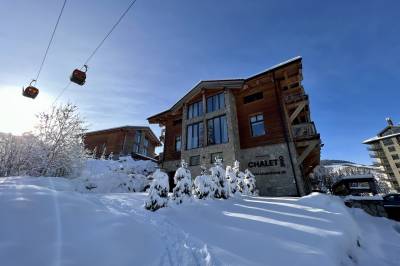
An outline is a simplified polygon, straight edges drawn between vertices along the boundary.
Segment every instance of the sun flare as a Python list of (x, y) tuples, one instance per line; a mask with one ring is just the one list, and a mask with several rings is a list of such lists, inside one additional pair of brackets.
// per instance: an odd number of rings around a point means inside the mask
[(30, 99), (22, 96), (21, 88), (8, 86), (4, 86), (0, 85), (0, 132), (6, 133), (19, 134), (30, 131), (33, 129), (36, 119), (36, 114), (49, 108), (51, 104), (51, 98), (45, 93), (41, 92), (35, 100)]

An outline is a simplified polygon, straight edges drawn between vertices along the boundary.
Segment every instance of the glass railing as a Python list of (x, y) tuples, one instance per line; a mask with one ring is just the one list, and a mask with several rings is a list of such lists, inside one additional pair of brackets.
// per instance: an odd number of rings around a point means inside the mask
[(293, 133), (293, 137), (296, 138), (304, 138), (316, 136), (317, 134), (315, 126), (313, 122), (309, 122), (311, 123), (305, 123), (294, 125), (292, 127)]

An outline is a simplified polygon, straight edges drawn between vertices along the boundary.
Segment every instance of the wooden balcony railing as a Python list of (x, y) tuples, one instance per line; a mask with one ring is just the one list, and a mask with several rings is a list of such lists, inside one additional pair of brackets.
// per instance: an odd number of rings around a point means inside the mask
[(298, 102), (306, 100), (308, 100), (308, 95), (303, 93), (298, 93), (296, 94), (290, 94), (286, 96), (285, 97), (284, 99), (286, 104)]
[(314, 137), (318, 135), (315, 126), (313, 122), (309, 122), (311, 123), (305, 123), (294, 125), (292, 127), (293, 133), (293, 137), (296, 138), (305, 138)]

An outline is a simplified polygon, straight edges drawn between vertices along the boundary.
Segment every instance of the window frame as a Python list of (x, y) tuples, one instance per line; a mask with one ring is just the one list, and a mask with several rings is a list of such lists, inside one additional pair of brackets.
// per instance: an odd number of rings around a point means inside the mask
[[(259, 137), (267, 135), (267, 133), (265, 125), (265, 121), (264, 114), (261, 112), (257, 113), (254, 114), (250, 115), (249, 116), (249, 122), (251, 138), (252, 137), (254, 138), (257, 137)], [(260, 135), (256, 135), (256, 136), (254, 134), (253, 128), (253, 124), (261, 122), (261, 120), (258, 120), (258, 116), (262, 115), (262, 123), (264, 131), (264, 133)], [(254, 117), (256, 117), (256, 121), (254, 122), (253, 122), (250, 120)]]
[[(207, 119), (207, 138), (206, 143), (207, 141), (207, 146), (217, 145), (229, 143), (229, 139), (228, 124), (226, 113), (222, 115), (213, 117), (209, 119)], [(219, 136), (220, 142), (218, 143), (216, 143), (215, 132), (215, 120), (216, 120), (218, 119), (219, 132)], [(226, 134), (226, 141), (223, 141), (223, 127), (222, 118), (225, 117), (225, 121), (226, 129), (225, 128)], [(212, 121), (212, 126), (213, 138), (214, 142), (212, 144), (210, 141), (210, 131), (209, 122)]]
[[(198, 122), (194, 123), (193, 123), (186, 126), (186, 150), (190, 150), (200, 148), (204, 146), (204, 136), (203, 138), (204, 130), (204, 125), (203, 121)], [(190, 145), (190, 149), (189, 146), (189, 127), (191, 127), (192, 128), (191, 132), (192, 139), (193, 137), (193, 127), (196, 125), (197, 125), (197, 146), (195, 147)], [(200, 126), (201, 124), (201, 128)], [(201, 129), (202, 127), (202, 131)]]
[[(251, 94), (244, 96), (243, 97), (243, 104), (250, 104), (250, 103), (258, 101), (263, 99), (264, 98), (264, 94), (263, 91), (258, 91), (260, 92), (255, 92)], [(261, 95), (261, 97), (258, 96)]]
[[(192, 155), (194, 156), (190, 156), (189, 159), (189, 166), (197, 166), (201, 164), (200, 160), (200, 158), (201, 160), (200, 155)], [(193, 164), (193, 158), (198, 158), (198, 162), (197, 164)]]
[[(180, 152), (182, 148), (182, 136), (180, 135), (176, 135), (175, 138), (174, 147), (176, 152)], [(179, 143), (179, 149), (177, 147), (177, 143)], [(179, 142), (177, 140), (179, 137)]]
[[(191, 119), (202, 116), (204, 113), (203, 106), (203, 102), (202, 100), (191, 103), (187, 107), (187, 118), (188, 120)], [(195, 108), (197, 112), (197, 115), (195, 115)]]
[[(211, 113), (225, 108), (226, 106), (225, 96), (225, 92), (219, 92), (219, 93), (209, 96), (206, 99), (206, 113)], [(209, 110), (209, 100), (211, 100), (212, 110)], [(214, 102), (217, 102), (218, 108), (217, 110), (215, 106), (214, 107)], [(214, 101), (215, 97), (218, 100)], [(221, 99), (223, 99), (222, 102), (224, 103), (221, 103)]]

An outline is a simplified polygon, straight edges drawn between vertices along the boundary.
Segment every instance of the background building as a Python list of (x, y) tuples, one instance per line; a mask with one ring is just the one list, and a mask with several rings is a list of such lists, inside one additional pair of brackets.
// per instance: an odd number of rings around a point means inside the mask
[(90, 150), (96, 149), (96, 156), (100, 157), (105, 149), (106, 157), (112, 152), (115, 157), (130, 155), (135, 158), (142, 159), (154, 159), (156, 157), (155, 150), (156, 146), (161, 146), (161, 143), (149, 127), (141, 126), (124, 126), (120, 127), (89, 132), (85, 133), (85, 147)]
[(368, 150), (371, 152), (370, 155), (374, 160), (374, 164), (380, 167), (386, 173), (388, 177), (388, 181), (391, 183), (392, 187), (399, 191), (400, 189), (399, 185), (400, 183), (400, 125), (394, 125), (391, 119), (386, 118), (388, 125), (374, 137), (364, 141), (363, 143), (369, 145)]
[(161, 160), (161, 167), (167, 171), (172, 176), (182, 158), (189, 163), (193, 175), (199, 175), (201, 164), (210, 167), (215, 157), (221, 157), (226, 164), (233, 164), (234, 160), (240, 160), (242, 169), (249, 168), (256, 176), (257, 185), (261, 195), (272, 195), (276, 196), (291, 195), (303, 195), (309, 192), (311, 187), (308, 178), (314, 167), (319, 164), (321, 141), (310, 115), (309, 99), (301, 83), (302, 79), (302, 70), (301, 57), (296, 57), (246, 79), (214, 80), (200, 82), (181, 99), (168, 110), (148, 118), (149, 123), (157, 123), (164, 128), (161, 139), (164, 143), (164, 150)]

